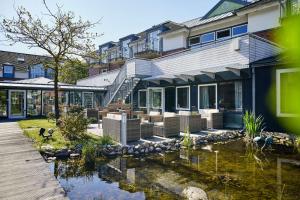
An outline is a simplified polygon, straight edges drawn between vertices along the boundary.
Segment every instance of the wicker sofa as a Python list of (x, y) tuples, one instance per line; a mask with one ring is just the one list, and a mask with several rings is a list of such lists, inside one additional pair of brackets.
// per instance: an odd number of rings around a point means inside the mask
[(153, 134), (162, 137), (170, 137), (179, 136), (180, 132), (180, 117), (174, 113), (169, 113), (165, 112), (163, 117), (162, 120), (164, 121), (160, 122), (155, 122), (154, 125), (153, 130)]
[(193, 114), (189, 111), (179, 111), (180, 121), (180, 132), (184, 132), (188, 131), (185, 129), (189, 128), (189, 131), (192, 132), (200, 132), (202, 129), (201, 119), (201, 115), (200, 114), (192, 115)]
[[(110, 113), (106, 115), (108, 116), (103, 118), (102, 126), (103, 128), (103, 135), (105, 136), (109, 136), (115, 141), (121, 143), (121, 113), (117, 114), (110, 114)], [(127, 133), (127, 142), (129, 142), (136, 141), (140, 139), (140, 119), (127, 119), (127, 125), (126, 129)]]
[(222, 129), (223, 127), (223, 113), (216, 109), (208, 109), (206, 110), (200, 110), (199, 112), (201, 115), (203, 119), (204, 117), (207, 121), (207, 128), (210, 129)]

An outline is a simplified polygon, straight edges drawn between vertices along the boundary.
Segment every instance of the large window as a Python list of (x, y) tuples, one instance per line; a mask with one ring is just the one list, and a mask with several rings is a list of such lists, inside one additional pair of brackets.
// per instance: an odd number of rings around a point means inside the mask
[(208, 33), (201, 35), (201, 43), (206, 43), (211, 42), (215, 40), (215, 33), (213, 32), (209, 33)]
[(5, 90), (1, 89), (0, 92), (0, 118), (3, 117), (7, 117), (7, 90)]
[(30, 78), (34, 78), (43, 77), (45, 76), (45, 72), (44, 68), (42, 64), (36, 64), (38, 65), (34, 65), (30, 67)]
[(215, 84), (210, 84), (208, 85), (199, 85), (198, 104), (199, 109), (217, 109), (217, 85)]
[(146, 108), (147, 106), (147, 90), (139, 90), (138, 95), (138, 107), (141, 108)]
[(82, 103), (82, 96), (81, 92), (70, 92), (70, 105), (80, 105), (81, 107)]
[(37, 116), (41, 114), (42, 103), (41, 96), (41, 90), (28, 90), (27, 93), (27, 115), (32, 116)]
[(292, 117), (297, 115), (300, 111), (300, 104), (299, 89), (300, 71), (297, 69), (282, 69), (276, 71), (276, 93), (277, 99), (276, 97), (277, 109), (277, 116), (282, 117)]
[(238, 26), (232, 28), (232, 36), (236, 36), (244, 34), (248, 32), (248, 25), (246, 24)]
[(220, 83), (219, 86), (219, 94), (218, 101), (219, 107), (221, 110), (232, 111), (242, 111), (242, 83), (241, 81), (238, 81), (234, 82), (230, 82)]
[(190, 87), (188, 86), (184, 86), (182, 87), (177, 87), (176, 90), (176, 109), (179, 110), (189, 110), (190, 108)]
[(10, 65), (3, 65), (3, 77), (6, 78), (14, 78), (14, 66)]

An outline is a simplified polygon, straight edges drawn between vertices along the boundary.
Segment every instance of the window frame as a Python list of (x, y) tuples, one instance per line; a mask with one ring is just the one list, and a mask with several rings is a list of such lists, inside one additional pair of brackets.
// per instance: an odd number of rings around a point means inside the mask
[[(3, 64), (2, 67), (2, 77), (5, 78), (15, 78), (15, 66), (10, 64)], [(12, 67), (12, 76), (4, 76), (7, 74), (11, 74), (9, 73), (5, 73), (5, 67)]]
[[(216, 31), (211, 31), (213, 32), (208, 32), (200, 35), (200, 44), (206, 44), (216, 41)], [(209, 35), (207, 34), (213, 34), (214, 38), (213, 40), (205, 42), (202, 42), (201, 37), (205, 35)]]
[[(82, 95), (82, 105), (81, 105), (83, 108), (90, 109), (94, 108), (94, 93), (92, 92), (82, 92), (81, 97)], [(90, 108), (86, 107), (85, 105), (86, 101), (85, 103), (86, 99), (85, 94), (90, 94), (92, 98), (91, 97), (92, 107)]]
[[(176, 90), (175, 94), (176, 92), (175, 96), (176, 94), (175, 99), (176, 97), (175, 101), (176, 105), (176, 110), (190, 110), (191, 105), (190, 107), (191, 101), (190, 103), (191, 99), (191, 94), (190, 96), (191, 91), (190, 86), (178, 86), (177, 88), (176, 86)], [(178, 106), (178, 89), (182, 89), (180, 88), (188, 88), (188, 100), (187, 104), (188, 102), (188, 106), (187, 108), (179, 107)]]
[(277, 69), (276, 72), (276, 113), (277, 117), (298, 117), (300, 116), (296, 114), (286, 113), (282, 113), (281, 110), (281, 74), (286, 73), (291, 73), (298, 72), (299, 74), (300, 70), (299, 69), (291, 68), (287, 69)]
[[(231, 27), (231, 37), (236, 37), (247, 34), (248, 32), (248, 24), (246, 23), (247, 24), (243, 24)], [(239, 34), (233, 35), (233, 29), (236, 28), (242, 27), (245, 26), (247, 27), (247, 31), (245, 33), (241, 33)]]
[[(199, 36), (194, 36), (189, 38), (189, 46), (194, 46), (202, 44), (201, 43), (201, 35), (197, 35)], [(195, 44), (191, 44), (190, 40), (193, 39), (194, 39), (197, 38), (199, 39), (199, 42)]]
[[(148, 93), (147, 89), (140, 89), (142, 90), (138, 90), (138, 107), (141, 108), (147, 108), (147, 105)], [(140, 92), (146, 92), (146, 106), (144, 107), (140, 106)]]
[[(218, 109), (218, 85), (217, 83), (214, 83), (210, 84), (199, 84), (198, 87), (198, 110), (211, 110)], [(215, 97), (216, 107), (211, 109), (212, 108), (206, 109), (200, 109), (200, 103), (201, 105), (200, 100), (200, 87), (204, 87), (207, 86), (215, 86)]]
[[(215, 32), (215, 40), (218, 41), (226, 40), (231, 38), (232, 36), (232, 31), (230, 27), (228, 28), (223, 29), (216, 31)], [(229, 30), (229, 36), (221, 38), (218, 38), (218, 33), (223, 32), (221, 31), (226, 31)]]

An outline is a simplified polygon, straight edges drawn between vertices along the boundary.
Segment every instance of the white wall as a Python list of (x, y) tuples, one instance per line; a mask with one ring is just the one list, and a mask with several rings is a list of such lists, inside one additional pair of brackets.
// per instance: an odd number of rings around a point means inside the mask
[(268, 8), (263, 10), (250, 13), (249, 12), (248, 19), (248, 31), (251, 33), (269, 29), (278, 27), (280, 24), (279, 19), (280, 21), (280, 7), (278, 6), (273, 6), (275, 7)]
[(163, 51), (168, 51), (181, 48), (186, 48), (186, 35), (184, 33), (181, 33), (177, 34), (171, 34), (173, 35), (163, 37)]
[(28, 79), (29, 77), (29, 73), (28, 72), (24, 72), (16, 71), (15, 74), (15, 78)]

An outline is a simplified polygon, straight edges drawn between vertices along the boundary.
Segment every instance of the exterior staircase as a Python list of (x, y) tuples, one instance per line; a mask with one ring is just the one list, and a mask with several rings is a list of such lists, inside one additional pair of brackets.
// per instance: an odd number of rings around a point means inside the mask
[(133, 74), (129, 75), (127, 72), (127, 67), (125, 64), (121, 69), (119, 73), (112, 84), (113, 85), (107, 86), (107, 92), (104, 98), (103, 103), (104, 106), (108, 106), (111, 102), (114, 102), (118, 100), (119, 99), (121, 99), (125, 101), (132, 92), (135, 87), (139, 82), (141, 80), (137, 75)]

